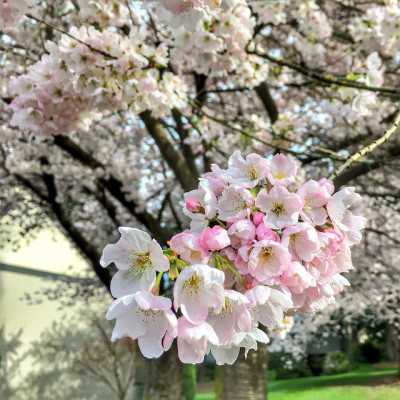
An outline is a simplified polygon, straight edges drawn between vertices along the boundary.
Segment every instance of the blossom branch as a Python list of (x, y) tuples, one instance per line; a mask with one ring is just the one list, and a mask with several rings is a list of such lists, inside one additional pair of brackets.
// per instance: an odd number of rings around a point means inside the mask
[(350, 167), (353, 162), (358, 161), (362, 157), (367, 154), (371, 152), (376, 148), (384, 143), (398, 130), (400, 121), (400, 111), (397, 115), (391, 128), (387, 130), (383, 136), (376, 140), (370, 145), (366, 146), (356, 153), (349, 157), (345, 163), (340, 166), (337, 170), (333, 172), (329, 178), (333, 180), (345, 170)]
[[(133, 200), (128, 200), (123, 190), (123, 185), (118, 179), (111, 175), (107, 178), (99, 178), (99, 183), (107, 189), (111, 194), (115, 198), (142, 224), (161, 242), (164, 243), (171, 237), (172, 233), (165, 227), (161, 227), (154, 217), (146, 211), (142, 213), (136, 211), (137, 205)], [(105, 171), (105, 166), (69, 138), (62, 135), (57, 135), (54, 139), (54, 143), (75, 159), (79, 161), (83, 164), (93, 169), (100, 168)]]
[(26, 16), (31, 19), (35, 21), (43, 24), (47, 27), (57, 31), (58, 32), (69, 37), (70, 38), (84, 45), (94, 52), (96, 52), (102, 55), (107, 58), (116, 59), (118, 58), (116, 57), (115, 57), (99, 49), (97, 49), (92, 46), (67, 32), (51, 24), (47, 23), (47, 22), (28, 13)]
[(197, 174), (193, 171), (189, 169), (184, 159), (176, 149), (166, 135), (162, 123), (151, 116), (151, 112), (146, 111), (139, 114), (149, 133), (155, 141), (162, 155), (169, 166), (174, 172), (176, 177), (183, 189), (189, 191), (197, 186)]
[(279, 113), (275, 102), (272, 96), (271, 95), (269, 88), (266, 82), (264, 82), (254, 88), (255, 91), (262, 102), (267, 112), (270, 119), (271, 123), (272, 124), (277, 121)]
[(256, 49), (255, 51), (247, 51), (251, 54), (254, 54), (278, 65), (287, 67), (315, 80), (329, 84), (355, 88), (357, 89), (389, 94), (397, 96), (395, 97), (400, 97), (400, 88), (395, 88), (382, 86), (378, 87), (366, 85), (360, 82), (354, 81), (348, 79), (335, 76), (328, 74), (323, 74), (319, 73), (301, 65), (291, 62), (287, 61), (282, 58), (277, 58), (270, 55), (268, 53), (262, 52)]

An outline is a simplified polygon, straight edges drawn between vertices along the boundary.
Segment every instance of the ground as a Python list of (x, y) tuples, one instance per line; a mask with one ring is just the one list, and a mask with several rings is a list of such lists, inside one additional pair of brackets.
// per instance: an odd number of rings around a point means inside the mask
[[(397, 377), (398, 373), (398, 369), (390, 365), (378, 365), (374, 366), (362, 366), (355, 371), (339, 375), (281, 380), (269, 381), (269, 393), (268, 400), (375, 400), (400, 400), (400, 381)], [(216, 396), (212, 393), (203, 393), (210, 390), (213, 386), (208, 383), (205, 385), (199, 385), (199, 392), (195, 400), (214, 400)]]

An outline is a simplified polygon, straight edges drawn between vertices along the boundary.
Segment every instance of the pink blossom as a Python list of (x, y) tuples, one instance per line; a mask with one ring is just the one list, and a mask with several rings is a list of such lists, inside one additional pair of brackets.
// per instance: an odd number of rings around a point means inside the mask
[(280, 237), (276, 232), (269, 228), (263, 223), (260, 223), (257, 227), (256, 231), (257, 239), (260, 240), (272, 240), (277, 242), (281, 241)]
[(215, 226), (212, 228), (208, 228), (210, 227), (205, 228), (201, 234), (199, 239), (199, 243), (202, 249), (206, 251), (215, 251), (220, 250), (230, 245), (230, 240), (227, 231), (223, 228), (219, 226)]
[(254, 245), (250, 254), (248, 264), (250, 273), (261, 282), (280, 275), (287, 266), (291, 259), (290, 255), (286, 247), (282, 246), (281, 244), (271, 240), (261, 240)]
[(316, 284), (315, 278), (305, 269), (303, 265), (296, 261), (292, 261), (282, 273), (281, 282), (290, 289), (291, 292), (298, 294), (302, 293), (305, 289), (311, 286), (315, 286)]
[(318, 225), (322, 225), (326, 222), (327, 214), (324, 207), (327, 203), (330, 198), (330, 194), (326, 185), (312, 180), (309, 180), (302, 186), (298, 189), (296, 193), (304, 202), (304, 207), (300, 214), (304, 221)]
[(288, 248), (293, 257), (299, 261), (303, 260), (308, 262), (312, 260), (320, 246), (319, 244), (317, 231), (307, 222), (302, 222), (287, 228), (283, 231), (281, 243)]
[(298, 221), (299, 213), (303, 206), (303, 202), (300, 197), (293, 193), (290, 193), (284, 186), (275, 186), (268, 192), (264, 189), (261, 190), (258, 195), (255, 202), (256, 206), (260, 208), (266, 215), (264, 218), (264, 224), (268, 227), (275, 229), (281, 229), (296, 224)]
[[(185, 206), (182, 211), (190, 218), (197, 221), (203, 221), (207, 218), (210, 219), (214, 218), (216, 214), (216, 210), (217, 200), (215, 195), (209, 182), (205, 179), (201, 179), (199, 185), (198, 189), (193, 190), (184, 194), (185, 202)], [(187, 200), (189, 200), (189, 206), (193, 205), (197, 201), (201, 206), (200, 210), (190, 211), (187, 207)]]
[(181, 317), (178, 321), (178, 337), (177, 341), (178, 347), (178, 355), (181, 362), (193, 364), (200, 363), (203, 361), (207, 351), (207, 346), (208, 342), (218, 346), (219, 343), (218, 338), (212, 326), (206, 322), (202, 322), (198, 324), (194, 324), (189, 321), (185, 317)]
[(324, 283), (328, 280), (334, 275), (338, 272), (337, 267), (333, 260), (330, 258), (326, 258), (323, 253), (320, 253), (314, 257), (310, 263), (306, 263), (304, 264), (309, 272), (315, 277), (318, 283)]
[(361, 230), (364, 229), (366, 222), (366, 218), (359, 216), (355, 216), (350, 210), (350, 208), (357, 205), (361, 201), (361, 196), (355, 193), (355, 187), (347, 187), (334, 194), (328, 202), (327, 207), (328, 214), (335, 228), (342, 232), (350, 245), (359, 243), (361, 240)]
[(242, 219), (233, 223), (228, 230), (229, 237), (230, 235), (231, 245), (236, 248), (241, 247), (249, 242), (255, 238), (255, 232), (256, 230), (254, 224), (250, 220), (246, 219)]
[(340, 244), (340, 245), (337, 252), (335, 253), (333, 257), (333, 261), (336, 265), (337, 266), (337, 270), (339, 273), (346, 272), (350, 271), (350, 270), (354, 269), (353, 262), (352, 264), (351, 252), (350, 247), (344, 242)]
[(207, 265), (199, 264), (195, 264), (185, 268), (179, 275), (175, 283), (174, 290), (174, 307), (176, 311), (180, 307), (182, 313), (192, 324), (199, 324), (205, 321), (208, 315), (210, 309), (215, 313), (219, 313), (225, 303), (225, 298), (223, 284), (225, 276), (223, 272)]
[(123, 227), (119, 227), (118, 229), (122, 236), (116, 244), (109, 244), (104, 248), (100, 263), (103, 267), (107, 267), (113, 261), (118, 269), (112, 279), (110, 288), (113, 296), (118, 297), (123, 296), (144, 290), (149, 290), (155, 282), (156, 276), (156, 271), (169, 271), (169, 262), (167, 258), (164, 254), (159, 244), (146, 233), (135, 228)]
[(271, 184), (275, 186), (282, 186), (286, 187), (294, 182), (297, 171), (297, 163), (293, 160), (289, 160), (285, 155), (280, 153), (275, 155), (272, 160), (270, 169), (267, 177)]
[(258, 211), (254, 213), (253, 218), (253, 222), (255, 226), (257, 226), (261, 224), (265, 215), (261, 212)]
[(209, 253), (200, 246), (199, 237), (192, 233), (187, 232), (183, 232), (172, 237), (170, 241), (170, 248), (178, 253), (181, 259), (183, 259), (190, 263), (196, 264), (197, 263), (206, 264), (209, 259)]
[(253, 320), (259, 322), (269, 329), (273, 329), (281, 325), (284, 318), (284, 313), (292, 308), (293, 304), (289, 295), (275, 289), (265, 286), (259, 285), (246, 292), (245, 295), (251, 302), (247, 305), (253, 315)]
[(331, 197), (335, 189), (334, 184), (332, 181), (326, 178), (323, 178), (318, 181), (318, 184), (326, 190)]
[(248, 351), (251, 350), (257, 351), (258, 347), (257, 342), (268, 344), (269, 339), (265, 332), (257, 328), (258, 324), (253, 322), (251, 329), (247, 332), (239, 332), (235, 334), (231, 343), (224, 345), (220, 345), (216, 346), (210, 343), (207, 345), (216, 361), (216, 365), (223, 365), (225, 364), (232, 365), (236, 360), (242, 347), (244, 348), (245, 357), (247, 357)]
[(224, 345), (230, 343), (233, 339), (235, 332), (246, 332), (250, 330), (252, 323), (251, 316), (246, 306), (250, 301), (242, 294), (234, 290), (225, 290), (225, 303), (220, 312), (218, 313), (209, 313), (206, 321), (212, 326), (218, 337), (219, 341), (219, 345)]
[(252, 188), (258, 184), (261, 180), (265, 178), (267, 173), (269, 170), (269, 161), (253, 153), (248, 155), (244, 161), (240, 151), (237, 150), (229, 159), (228, 163), (229, 167), (226, 171), (225, 175), (228, 182), (237, 184), (247, 188)]
[(226, 221), (232, 221), (238, 218), (245, 218), (249, 216), (251, 212), (254, 203), (254, 199), (250, 191), (238, 185), (233, 184), (227, 187), (223, 192), (221, 196), (218, 201), (218, 216), (221, 220)]
[(159, 357), (164, 351), (162, 340), (168, 331), (169, 337), (176, 337), (177, 333), (177, 320), (171, 309), (172, 303), (170, 299), (164, 297), (156, 296), (149, 292), (142, 291), (118, 298), (111, 305), (107, 313), (107, 320), (116, 319), (115, 328), (114, 326), (111, 341), (128, 336), (133, 339), (138, 339), (138, 345), (143, 355), (148, 358), (152, 358)]
[(212, 164), (211, 167), (212, 172), (208, 172), (204, 174), (204, 178), (208, 180), (216, 196), (220, 196), (228, 184), (223, 175), (223, 172), (219, 166), (215, 164)]
[(238, 249), (238, 255), (236, 260), (235, 261), (235, 266), (239, 273), (243, 275), (247, 274), (249, 273), (249, 269), (248, 265), (249, 257), (253, 247), (253, 243), (249, 243), (245, 245)]

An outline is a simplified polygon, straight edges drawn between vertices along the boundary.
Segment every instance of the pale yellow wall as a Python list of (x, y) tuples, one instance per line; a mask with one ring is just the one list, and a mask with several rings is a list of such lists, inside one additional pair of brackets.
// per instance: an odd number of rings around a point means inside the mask
[[(25, 292), (32, 293), (53, 284), (38, 277), (23, 275), (6, 271), (0, 271), (0, 325), (5, 325), (6, 332), (14, 332), (23, 327), (23, 340), (26, 345), (32, 340), (38, 338), (43, 329), (50, 326), (53, 321), (65, 315), (65, 310), (61, 311), (57, 302), (45, 301), (41, 304), (29, 305), (24, 301), (20, 301)], [(85, 260), (70, 246), (67, 240), (59, 230), (40, 232), (30, 244), (23, 244), (20, 250), (13, 252), (10, 248), (0, 249), (0, 263), (17, 265), (76, 276), (81, 274), (87, 267)]]

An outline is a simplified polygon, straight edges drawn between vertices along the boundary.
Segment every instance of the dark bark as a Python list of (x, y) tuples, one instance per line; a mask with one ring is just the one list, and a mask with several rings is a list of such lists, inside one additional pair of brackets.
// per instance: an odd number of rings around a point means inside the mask
[[(111, 280), (111, 275), (109, 270), (100, 266), (99, 261), (101, 255), (98, 251), (97, 248), (87, 241), (83, 234), (71, 221), (71, 220), (57, 201), (57, 191), (54, 178), (50, 173), (43, 172), (43, 180), (47, 190), (47, 195), (45, 199), (50, 206), (57, 219), (67, 234), (90, 262), (94, 271), (102, 283), (109, 289)], [(41, 164), (45, 166), (49, 164), (46, 158), (41, 158)], [(36, 192), (38, 195), (39, 191)]]
[(195, 73), (194, 76), (197, 96), (196, 97), (196, 101), (198, 104), (199, 108), (201, 108), (205, 102), (207, 98), (206, 86), (207, 76), (203, 74), (199, 74)]
[(178, 150), (174, 146), (167, 136), (164, 129), (162, 122), (152, 117), (150, 111), (146, 111), (139, 114), (150, 134), (155, 141), (163, 157), (169, 166), (173, 171), (179, 183), (185, 191), (189, 191), (197, 187), (198, 181), (196, 172), (191, 170), (186, 163), (184, 158)]
[(246, 360), (242, 349), (236, 362), (232, 366), (226, 365), (220, 367), (216, 375), (216, 388), (217, 400), (266, 400), (268, 396), (267, 383), (267, 373), (268, 369), (267, 358), (267, 346), (260, 343), (257, 351), (250, 350)]
[(262, 102), (267, 112), (271, 122), (272, 125), (278, 118), (279, 113), (275, 102), (270, 93), (269, 88), (266, 82), (263, 82), (258, 86), (254, 88), (258, 96)]
[[(155, 239), (163, 245), (171, 238), (173, 234), (169, 229), (160, 226), (160, 223), (152, 215), (145, 211), (141, 212), (136, 212), (137, 204), (132, 200), (128, 200), (124, 192), (122, 183), (112, 175), (107, 178), (99, 178), (99, 184), (108, 190), (110, 194), (122, 204), (142, 225), (148, 229)], [(59, 135), (54, 138), (54, 143), (69, 154), (69, 155), (83, 164), (93, 169), (99, 168), (103, 169), (106, 167), (67, 136)]]
[(184, 157), (188, 167), (191, 170), (192, 174), (198, 177), (198, 171), (195, 162), (196, 158), (192, 150), (191, 146), (185, 143), (185, 139), (189, 136), (189, 132), (184, 126), (182, 119), (182, 114), (177, 108), (172, 109), (172, 114), (176, 124), (176, 131), (178, 132), (180, 139), (180, 146)]

